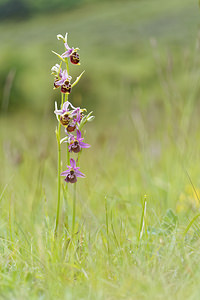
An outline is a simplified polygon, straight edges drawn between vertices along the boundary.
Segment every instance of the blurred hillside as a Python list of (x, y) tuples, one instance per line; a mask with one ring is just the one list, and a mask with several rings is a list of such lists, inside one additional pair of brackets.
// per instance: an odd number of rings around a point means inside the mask
[[(191, 92), (191, 86), (188, 86), (188, 76), (191, 78), (189, 73), (184, 71), (193, 69), (193, 54), (198, 36), (199, 18), (198, 3), (185, 0), (175, 0), (161, 4), (159, 0), (145, 1), (116, 1), (113, 6), (113, 1), (75, 1), (76, 5), (71, 1), (28, 1), (18, 0), (18, 4), (24, 6), (25, 18), (18, 19), (9, 15), (0, 22), (1, 45), (0, 50), (0, 106), (2, 114), (8, 110), (15, 112), (30, 108), (38, 112), (51, 112), (55, 101), (60, 94), (52, 90), (53, 78), (50, 74), (51, 67), (58, 62), (57, 57), (52, 54), (51, 49), (61, 54), (64, 50), (62, 43), (57, 41), (56, 34), (69, 32), (69, 46), (80, 47), (81, 66), (77, 67), (71, 66), (72, 77), (78, 76), (85, 69), (86, 71), (78, 86), (74, 88), (71, 99), (75, 105), (83, 105), (95, 109), (97, 114), (106, 113), (111, 114), (115, 111), (116, 115), (130, 107), (132, 99), (136, 99), (140, 105), (145, 105), (150, 102), (164, 102), (166, 95), (170, 97), (170, 90), (173, 86), (165, 88), (165, 86), (175, 81), (184, 96)], [(13, 0), (7, 1), (1, 0), (0, 5), (5, 8)], [(48, 10), (48, 14), (43, 14)]]
[(59, 11), (63, 9), (72, 9), (84, 2), (83, 0), (79, 0), (75, 1), (69, 0), (65, 1), (65, 0), (15, 0), (0, 0), (0, 19), (7, 19), (11, 18), (20, 19), (29, 18), (29, 17), (39, 13), (42, 14), (47, 13), (53, 10)]

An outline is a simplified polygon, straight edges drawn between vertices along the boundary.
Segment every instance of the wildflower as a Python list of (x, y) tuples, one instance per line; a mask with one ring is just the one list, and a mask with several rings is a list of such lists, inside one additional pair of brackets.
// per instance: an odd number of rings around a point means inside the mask
[(78, 130), (78, 128), (83, 116), (83, 111), (84, 113), (85, 109), (80, 109), (80, 107), (76, 108), (73, 112), (73, 117), (74, 115), (73, 121), (69, 124), (65, 130), (65, 131), (68, 135), (69, 132), (73, 132), (77, 127)]
[[(57, 118), (61, 123), (64, 126), (68, 125), (71, 119), (71, 115), (70, 111), (68, 107), (70, 106), (74, 109), (75, 109), (69, 101), (67, 101), (63, 104), (62, 109), (58, 110), (57, 107), (57, 103), (55, 103), (55, 109), (54, 113), (56, 114)], [(60, 118), (57, 117), (60, 116)]]
[(67, 70), (62, 71), (62, 69), (60, 73), (61, 74), (59, 74), (61, 78), (60, 80), (56, 80), (58, 79), (57, 77), (55, 82), (54, 80), (54, 86), (56, 85), (57, 87), (61, 86), (61, 91), (62, 93), (66, 93), (70, 94), (71, 92), (71, 87), (72, 89), (71, 84), (70, 82), (72, 78), (70, 75), (69, 76)]
[(62, 171), (61, 176), (66, 176), (65, 181), (68, 182), (73, 183), (77, 182), (77, 177), (81, 177), (83, 178), (86, 176), (81, 172), (78, 170), (81, 168), (77, 167), (76, 168), (76, 163), (74, 159), (71, 158), (70, 161), (70, 166), (67, 166), (66, 172), (65, 170), (63, 173)]
[[(72, 77), (68, 75), (68, 74), (67, 70), (62, 71), (61, 64), (55, 64), (51, 69), (52, 75), (55, 75), (54, 84), (54, 89), (59, 88), (61, 85), (61, 91), (64, 93), (68, 92), (69, 93), (70, 93), (72, 88), (78, 83), (85, 71), (84, 71), (77, 77), (75, 81), (71, 84), (71, 81)], [(52, 52), (56, 54), (54, 51)]]
[(71, 56), (74, 51), (74, 50), (73, 46), (71, 49), (68, 45), (67, 42), (63, 44), (66, 46), (64, 47), (68, 50), (66, 51), (61, 55), (63, 58), (70, 57), (70, 54)]
[[(66, 131), (66, 133), (71, 132), (73, 132), (81, 121), (83, 114), (83, 112), (87, 109), (80, 109), (80, 107), (76, 108), (68, 101), (67, 101), (63, 104), (62, 109), (58, 110), (57, 105), (57, 103), (55, 103), (55, 109), (54, 113), (56, 114), (57, 118), (61, 123), (63, 126), (67, 126)], [(73, 108), (70, 111), (69, 107)], [(57, 117), (60, 116), (60, 118)]]
[(74, 47), (70, 48), (68, 45), (67, 40), (67, 32), (64, 39), (63, 36), (59, 35), (58, 35), (60, 40), (61, 38), (64, 42), (64, 43), (66, 50), (61, 56), (63, 58), (67, 58), (69, 57), (72, 64), (79, 64), (80, 58), (79, 59), (79, 54), (77, 52), (78, 48), (72, 48)]
[(65, 46), (67, 50), (67, 51), (62, 54), (62, 55), (60, 56), (64, 58), (69, 57), (72, 64), (74, 64), (78, 65), (80, 61), (80, 58), (78, 53), (77, 52), (78, 48), (74, 49), (75, 48), (69, 48), (68, 44), (66, 43), (65, 42)]
[(72, 135), (70, 135), (69, 139), (68, 143), (69, 141), (69, 152), (73, 152), (76, 153), (80, 152), (82, 148), (88, 148), (91, 146), (88, 144), (83, 142), (83, 139), (85, 138), (81, 138), (81, 131), (79, 130), (77, 130), (77, 137), (76, 137)]

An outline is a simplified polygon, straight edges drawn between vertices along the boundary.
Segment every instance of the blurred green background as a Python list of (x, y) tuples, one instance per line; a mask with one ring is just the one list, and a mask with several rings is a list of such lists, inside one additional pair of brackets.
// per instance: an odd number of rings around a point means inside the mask
[(186, 75), (185, 68), (190, 56), (195, 49), (195, 45), (198, 34), (199, 18), (198, 5), (194, 1), (178, 0), (163, 4), (156, 0), (148, 1), (143, 0), (121, 1), (97, 1), (91, 0), (67, 1), (61, 0), (57, 1), (9, 0), (0, 0), (0, 17), (1, 21), (0, 30), (1, 37), (0, 60), (0, 87), (1, 99), (0, 104), (2, 113), (7, 110), (16, 112), (25, 108), (30, 108), (42, 112), (47, 111), (51, 112), (53, 102), (59, 95), (51, 89), (53, 79), (50, 75), (51, 66), (57, 62), (57, 58), (51, 53), (53, 49), (58, 52), (63, 52), (63, 47), (56, 39), (56, 34), (69, 32), (69, 45), (80, 48), (81, 64), (79, 68), (71, 68), (71, 72), (75, 76), (85, 69), (86, 73), (79, 86), (73, 92), (71, 99), (75, 102), (83, 101), (85, 105), (102, 112), (114, 112), (118, 114), (138, 98), (143, 97), (139, 102), (144, 104), (156, 102), (164, 103), (163, 95), (166, 92), (162, 85), (162, 80), (158, 68), (163, 69), (163, 76), (172, 76), (177, 85), (182, 84), (181, 89), (187, 89), (184, 83)]
[[(95, 121), (87, 126), (87, 142), (92, 143), (92, 148), (84, 152), (82, 160), (83, 169), (88, 175), (87, 179), (81, 183), (89, 188), (91, 184), (100, 197), (106, 192), (112, 196), (119, 193), (132, 204), (146, 192), (152, 196), (152, 206), (158, 203), (165, 208), (171, 206), (175, 208), (182, 192), (189, 183), (183, 168), (183, 163), (189, 169), (197, 185), (200, 185), (198, 174), (199, 112), (199, 65), (199, 10), (197, 1), (177, 0), (162, 3), (158, 0), (92, 1), (93, 0), (66, 1), (0, 0), (0, 34), (1, 38), (0, 55), (0, 87), (1, 157), (0, 183), (2, 189), (9, 183), (8, 191), (18, 199), (24, 192), (27, 184), (27, 194), (34, 198), (32, 188), (35, 192), (35, 184), (41, 186), (50, 197), (50, 203), (55, 207), (56, 181), (56, 142), (55, 135), (56, 119), (53, 112), (55, 101), (60, 101), (59, 91), (53, 91), (53, 78), (50, 74), (51, 67), (59, 60), (50, 50), (63, 53), (63, 44), (56, 39), (56, 35), (68, 33), (68, 45), (80, 48), (81, 66), (70, 66), (70, 73), (75, 79), (83, 70), (87, 70), (73, 91), (69, 98), (73, 104), (93, 110), (96, 117)], [(41, 167), (44, 171), (40, 182), (37, 181)], [(98, 207), (98, 201), (93, 199), (93, 205)]]

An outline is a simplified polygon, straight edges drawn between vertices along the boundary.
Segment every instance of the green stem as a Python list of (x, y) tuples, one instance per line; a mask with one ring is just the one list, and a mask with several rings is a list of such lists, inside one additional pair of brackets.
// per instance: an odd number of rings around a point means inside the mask
[[(57, 234), (58, 226), (59, 222), (60, 204), (60, 200), (61, 182), (60, 174), (61, 172), (61, 146), (60, 142), (61, 128), (61, 123), (58, 121), (59, 122), (58, 127), (58, 129), (56, 133), (57, 137), (58, 153), (58, 185), (57, 202), (57, 211), (56, 218), (55, 233), (55, 237)], [(62, 94), (62, 99), (61, 108), (62, 106), (64, 101), (63, 92)]]
[[(68, 147), (68, 144), (66, 150), (67, 148), (67, 165), (70, 165), (70, 155)], [(67, 96), (66, 99), (67, 102), (68, 100), (68, 94), (65, 96)]]
[(69, 75), (69, 67), (68, 58), (66, 58), (65, 61), (66, 63), (66, 67), (68, 75)]
[(70, 153), (67, 147), (67, 164), (70, 165)]
[[(73, 203), (73, 207), (72, 222), (72, 237), (74, 234), (75, 225), (76, 211), (76, 183), (74, 183), (74, 190)], [(77, 166), (79, 165), (79, 160), (81, 152), (80, 154), (80, 152), (78, 153)]]
[(76, 213), (76, 183), (74, 183), (74, 191), (73, 204), (73, 208), (72, 223), (72, 235), (73, 237), (75, 227), (75, 223)]
[(78, 167), (80, 162), (80, 157), (82, 150), (78, 153), (77, 164)]

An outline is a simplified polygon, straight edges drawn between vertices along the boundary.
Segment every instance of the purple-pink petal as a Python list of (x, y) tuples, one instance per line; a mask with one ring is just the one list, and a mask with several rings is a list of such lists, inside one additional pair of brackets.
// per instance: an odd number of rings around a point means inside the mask
[(80, 140), (81, 138), (81, 131), (79, 130), (77, 130), (77, 139)]
[(59, 74), (60, 77), (62, 77), (62, 72), (63, 72), (61, 67)]
[(68, 107), (70, 104), (69, 100), (68, 102), (67, 100), (63, 105), (61, 110), (55, 110), (54, 113), (58, 115), (62, 115), (64, 113), (68, 111)]
[(70, 172), (70, 170), (65, 170), (67, 171), (64, 171), (59, 175), (63, 176), (67, 176)]
[(70, 160), (70, 164), (73, 169), (77, 168), (76, 167), (76, 163), (74, 159), (72, 157)]
[(71, 50), (70, 46), (69, 48), (67, 41), (65, 44), (64, 42), (64, 46), (65, 46), (67, 50)]
[(71, 150), (72, 146), (71, 148), (72, 144), (71, 144), (68, 146), (69, 152), (72, 152), (72, 148)]
[(69, 101), (66, 101), (63, 105), (62, 109), (64, 113), (65, 112), (68, 110), (69, 103), (70, 105)]
[(59, 86), (63, 85), (65, 80), (63, 78), (58, 81), (56, 81), (56, 85)]
[(63, 58), (68, 57), (71, 55), (74, 49), (75, 48), (70, 48), (66, 42), (65, 44), (64, 44), (67, 50), (68, 51), (65, 51), (62, 55)]
[(78, 170), (77, 171), (76, 169), (75, 174), (77, 177), (82, 177), (82, 178), (86, 177), (85, 174), (84, 174)]
[(63, 76), (66, 80), (68, 77), (68, 73), (66, 69), (62, 72), (62, 78)]
[(75, 108), (72, 113), (72, 116), (77, 116), (78, 111), (79, 109), (80, 108), (76, 109), (78, 108)]
[(69, 50), (68, 50), (61, 55), (63, 58), (69, 57), (71, 53), (70, 54)]
[(80, 123), (81, 119), (80, 108), (77, 108), (76, 111), (76, 116), (75, 121), (79, 123)]
[(80, 144), (81, 148), (88, 148), (92, 146), (88, 144), (81, 141), (79, 141), (79, 146)]
[(55, 110), (54, 113), (58, 115), (64, 114), (63, 113), (63, 111), (61, 110)]
[(69, 136), (69, 140), (72, 141), (76, 140), (75, 139), (74, 135), (70, 134)]

